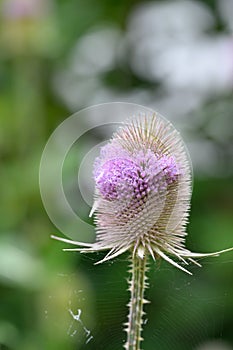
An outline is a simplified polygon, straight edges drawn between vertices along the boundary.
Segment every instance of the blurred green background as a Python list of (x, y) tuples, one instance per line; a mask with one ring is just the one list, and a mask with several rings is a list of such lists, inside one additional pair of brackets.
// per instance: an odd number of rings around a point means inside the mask
[[(125, 336), (122, 325), (127, 316), (127, 254), (102, 266), (92, 266), (100, 256), (61, 252), (64, 244), (50, 240), (50, 233), (58, 232), (49, 219), (41, 202), (38, 181), (39, 162), (45, 144), (52, 131), (73, 112), (97, 103), (120, 101), (132, 102), (154, 108), (171, 120), (184, 136), (193, 161), (195, 180), (187, 242), (189, 248), (196, 251), (209, 252), (233, 246), (233, 183), (232, 179), (233, 91), (233, 2), (226, 0), (193, 1), (75, 0), (6, 0), (0, 2), (0, 177), (1, 181), (0, 224), (0, 350), (121, 349)], [(190, 267), (195, 276), (190, 277), (160, 261), (150, 270), (150, 287), (147, 291), (147, 297), (151, 302), (146, 308), (143, 349), (148, 350), (222, 350), (233, 349), (233, 254), (227, 253), (219, 257), (202, 260), (203, 268)], [(64, 181), (68, 180), (76, 161), (74, 158), (69, 165)], [(88, 142), (100, 136), (87, 135)], [(81, 211), (83, 203), (78, 203)]]

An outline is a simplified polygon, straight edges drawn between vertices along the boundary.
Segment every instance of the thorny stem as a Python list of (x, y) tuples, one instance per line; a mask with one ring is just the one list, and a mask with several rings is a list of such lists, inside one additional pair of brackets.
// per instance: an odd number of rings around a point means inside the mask
[(139, 257), (137, 253), (132, 256), (132, 263), (130, 271), (131, 275), (131, 279), (129, 281), (129, 290), (131, 294), (129, 305), (128, 303), (129, 308), (128, 321), (125, 328), (127, 335), (127, 340), (124, 346), (126, 350), (140, 350), (140, 344), (143, 339), (141, 336), (142, 331), (143, 317), (145, 313), (143, 310), (143, 304), (148, 303), (148, 301), (144, 299), (144, 292), (147, 285), (146, 281), (147, 279), (146, 275), (147, 267), (147, 259), (146, 255)]

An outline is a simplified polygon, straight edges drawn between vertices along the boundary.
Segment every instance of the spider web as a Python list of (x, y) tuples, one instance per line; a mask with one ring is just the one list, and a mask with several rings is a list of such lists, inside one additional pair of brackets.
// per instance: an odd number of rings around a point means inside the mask
[[(224, 271), (224, 264), (232, 264), (233, 260), (221, 258), (220, 262), (216, 260), (203, 261), (204, 268), (192, 267), (193, 276), (186, 275), (163, 262), (156, 264), (151, 261), (149, 275), (149, 287), (146, 291), (146, 297), (151, 303), (145, 306), (143, 338), (142, 349), (147, 350), (157, 349), (162, 350), (228, 350), (233, 349), (232, 333), (230, 329), (233, 313), (233, 308), (229, 309), (227, 300), (233, 298), (231, 285), (223, 280), (219, 286), (219, 276), (215, 276), (216, 270), (218, 274)], [(126, 255), (99, 266), (93, 266), (94, 262), (101, 257), (95, 255), (81, 255), (78, 267), (86, 276), (91, 286), (92, 292), (92, 300), (87, 300), (85, 286), (80, 289), (70, 289), (67, 298), (67, 306), (64, 310), (64, 318), (68, 318), (66, 327), (67, 339), (67, 344), (72, 344), (74, 349), (92, 350), (117, 350), (122, 349), (126, 336), (122, 326), (127, 317), (129, 295), (127, 291), (128, 263)], [(62, 279), (68, 284), (71, 276), (62, 274), (58, 277)], [(82, 303), (86, 298), (86, 305), (92, 304), (91, 308)], [(85, 321), (91, 318), (92, 322)], [(205, 344), (210, 343), (209, 347)]]
[[(189, 266), (194, 276), (189, 276), (160, 260), (157, 264), (151, 261), (149, 275), (149, 287), (146, 291), (146, 297), (151, 303), (145, 306), (145, 311), (142, 350), (233, 350), (233, 336), (232, 332), (233, 316), (233, 286), (232, 282), (233, 270), (229, 278), (229, 267), (227, 268), (228, 274), (225, 274), (225, 264), (232, 264), (233, 260), (227, 254), (216, 258), (211, 258), (201, 261), (203, 268)], [(102, 254), (81, 255), (73, 253), (77, 258), (77, 275), (65, 274), (61, 271), (58, 277), (61, 283), (68, 285), (66, 297), (67, 301), (64, 311), (66, 338), (67, 344), (76, 350), (122, 350), (126, 335), (123, 324), (127, 319), (129, 295), (127, 283), (129, 264), (127, 254), (98, 266), (94, 266), (94, 263), (102, 258)], [(78, 167), (74, 167), (78, 146), (82, 158), (80, 143), (85, 145), (85, 134), (71, 149), (64, 165), (64, 189), (71, 207), (83, 218), (87, 217), (90, 209), (87, 200), (85, 204), (76, 182)], [(68, 169), (68, 174), (73, 173), (68, 184), (66, 180), (66, 164)], [(51, 311), (46, 313), (47, 322), (52, 322)], [(84, 177), (91, 177), (91, 171), (84, 171)], [(79, 280), (78, 287), (74, 286), (73, 279)], [(80, 274), (86, 278), (80, 280)], [(94, 146), (90, 144), (88, 149)], [(101, 136), (99, 141), (103, 142)]]

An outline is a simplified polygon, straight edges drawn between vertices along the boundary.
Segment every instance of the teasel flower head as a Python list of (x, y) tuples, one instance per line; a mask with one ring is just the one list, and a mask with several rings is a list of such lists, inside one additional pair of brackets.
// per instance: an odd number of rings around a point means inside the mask
[[(160, 257), (182, 270), (191, 274), (183, 265), (191, 261), (199, 265), (201, 265), (193, 259), (208, 256), (215, 256), (230, 249), (208, 254), (194, 253), (188, 250), (185, 246), (186, 227), (188, 220), (192, 188), (192, 167), (188, 153), (178, 131), (173, 127), (171, 123), (156, 114), (134, 116), (122, 125), (109, 142), (100, 151), (100, 155), (96, 160), (94, 166), (95, 194), (94, 203), (90, 216), (94, 215), (94, 219), (96, 226), (96, 242), (91, 244), (59, 239), (69, 243), (76, 244), (80, 247), (66, 250), (77, 250), (83, 252), (93, 252), (108, 250), (107, 254), (99, 263), (113, 258), (129, 250), (135, 255), (142, 259), (149, 253), (154, 260)], [(182, 262), (182, 266), (176, 261)]]

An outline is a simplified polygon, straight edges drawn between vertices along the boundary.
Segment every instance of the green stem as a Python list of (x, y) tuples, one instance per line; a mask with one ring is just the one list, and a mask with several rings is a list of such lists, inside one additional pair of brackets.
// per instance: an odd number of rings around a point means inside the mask
[(131, 273), (131, 278), (129, 282), (129, 290), (131, 294), (129, 305), (128, 303), (129, 309), (128, 321), (126, 325), (127, 340), (124, 346), (126, 350), (140, 350), (140, 344), (143, 339), (141, 336), (142, 331), (143, 317), (144, 313), (143, 309), (143, 305), (147, 302), (144, 298), (144, 292), (147, 285), (146, 281), (147, 277), (146, 278), (147, 264), (146, 266), (147, 259), (146, 255), (142, 258), (135, 254), (132, 258), (132, 266), (130, 271)]

